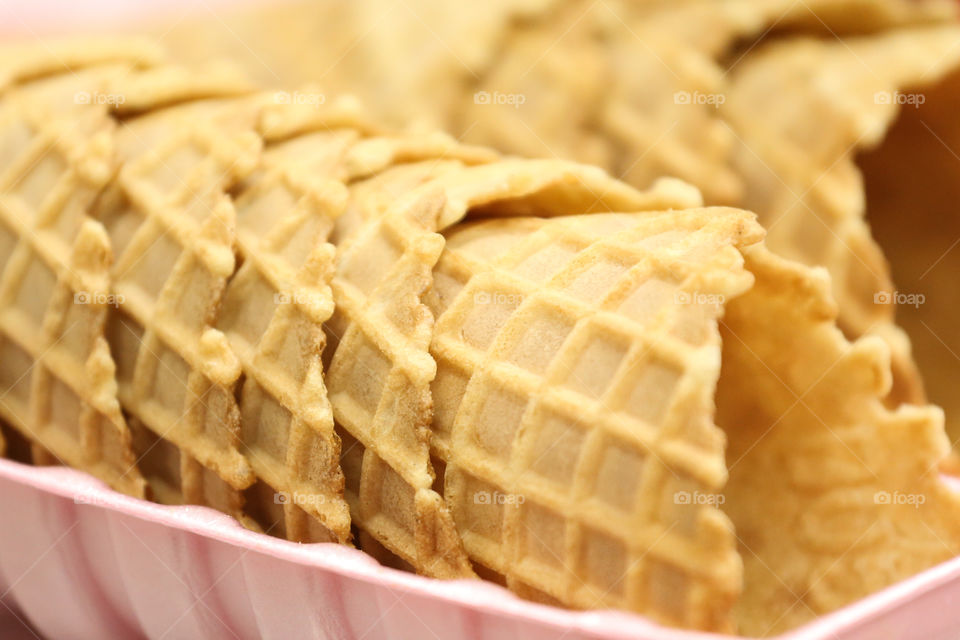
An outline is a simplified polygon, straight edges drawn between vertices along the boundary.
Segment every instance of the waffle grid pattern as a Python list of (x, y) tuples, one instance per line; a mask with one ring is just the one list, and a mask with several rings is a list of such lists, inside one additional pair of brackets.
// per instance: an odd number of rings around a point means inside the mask
[(122, 492), (143, 497), (145, 487), (132, 455), (130, 434), (120, 410), (113, 381), (114, 364), (103, 336), (109, 294), (108, 277), (111, 254), (104, 228), (86, 217), (87, 207), (110, 177), (112, 158), (107, 119), (100, 113), (75, 121), (57, 117), (8, 97), (0, 115), (0, 236), (0, 358), (10, 365), (2, 369), (0, 414), (50, 458), (85, 469)]
[[(263, 197), (272, 199), (270, 211), (259, 211), (260, 220), (251, 224), (249, 240), (245, 240), (245, 223), (241, 206), (239, 236), (241, 246), (253, 247), (254, 234), (264, 235), (275, 222), (275, 211), (289, 208), (296, 198), (289, 197), (290, 190), (299, 192), (299, 205), (329, 210), (336, 207), (338, 228), (330, 239), (339, 245), (356, 235), (382, 233), (383, 225), (379, 219), (389, 200), (426, 180), (426, 176), (410, 178), (408, 169), (431, 175), (436, 167), (462, 164), (458, 161), (438, 158), (447, 155), (477, 162), (493, 158), (492, 152), (457, 146), (448, 136), (381, 136), (351, 100), (338, 100), (328, 108), (304, 110), (300, 105), (266, 104), (260, 122), (260, 134), (268, 143), (261, 164), (271, 181), (285, 183), (283, 189), (262, 188)], [(342, 424), (338, 424), (328, 448), (340, 450), (342, 438), (344, 458), (359, 461), (359, 465), (341, 464), (346, 480), (346, 495), (353, 509), (352, 519), (360, 534), (360, 543), (379, 538), (417, 566), (422, 572), (437, 576), (462, 575), (470, 571), (461, 550), (450, 563), (447, 552), (440, 551), (441, 560), (428, 564), (426, 560), (438, 557), (437, 548), (460, 545), (448, 515), (446, 525), (437, 524), (442, 501), (438, 494), (407, 492), (408, 501), (398, 505), (391, 497), (401, 476), (378, 465), (375, 454), (366, 457), (370, 464), (363, 465), (365, 446)], [(274, 521), (282, 520), (289, 538), (294, 521), (315, 526), (315, 521), (294, 505), (277, 508), (269, 482), (261, 482), (248, 494), (248, 510)], [(325, 356), (328, 366), (351, 320), (338, 297), (339, 317), (331, 319), (328, 311), (321, 314), (331, 341)], [(408, 423), (396, 422), (390, 427), (398, 431), (396, 443), (422, 439), (429, 415)], [(370, 493), (384, 496), (393, 513), (376, 513), (380, 506), (370, 506), (361, 514), (360, 485)], [(358, 189), (365, 194), (390, 192), (386, 200), (349, 199), (346, 184), (360, 180), (359, 185), (375, 184), (373, 189)], [(420, 468), (424, 471), (421, 485), (429, 487), (432, 480), (426, 443), (420, 443), (420, 461), (407, 462), (407, 467)], [(341, 377), (334, 371), (328, 374), (331, 403), (336, 414), (341, 409), (336, 390)], [(401, 184), (376, 179), (395, 172), (413, 181)], [(387, 287), (371, 305), (392, 304), (392, 291)], [(414, 238), (427, 232), (424, 228), (405, 228), (396, 233)], [(428, 271), (417, 265), (419, 256), (409, 254), (403, 268), (418, 268), (428, 276)], [(404, 314), (410, 301), (418, 298), (408, 298), (396, 302), (397, 314)], [(369, 523), (380, 524), (371, 537), (364, 532)], [(312, 204), (305, 204), (305, 189), (313, 190)], [(413, 410), (422, 414), (430, 406), (424, 402)], [(365, 308), (366, 300), (358, 300), (353, 312)], [(417, 513), (397, 511), (411, 506), (415, 502)], [(296, 292), (287, 294), (293, 300), (303, 296)], [(322, 190), (324, 203), (314, 201)], [(395, 279), (403, 281), (406, 272), (398, 273)], [(412, 163), (401, 167), (393, 166), (403, 162)], [(379, 315), (370, 326), (374, 331)], [(398, 452), (398, 459), (405, 457), (405, 452)], [(344, 493), (342, 479), (339, 495)]]
[(373, 548), (392, 564), (414, 566), (418, 572), (437, 577), (460, 577), (473, 575), (441, 496), (431, 489), (435, 478), (429, 459), (430, 381), (435, 369), (427, 351), (431, 320), (419, 300), (429, 283), (429, 270), (442, 249), (442, 240), (434, 231), (441, 201), (428, 201), (423, 208), (385, 215), (395, 199), (443, 173), (467, 164), (487, 162), (495, 157), (491, 152), (459, 145), (447, 136), (366, 136), (359, 125), (352, 136), (326, 134), (337, 154), (310, 154), (326, 163), (330, 177), (349, 185), (349, 197), (330, 239), (337, 245), (337, 268), (332, 283), (337, 310), (325, 327), (328, 337), (328, 386), (342, 448), (341, 464), (345, 479), (345, 494), (362, 549)]
[[(239, 411), (232, 390), (241, 370), (223, 335), (211, 328), (227, 281), (235, 267), (233, 252), (235, 213), (224, 191), (252, 169), (257, 158), (259, 141), (252, 131), (234, 131), (215, 125), (212, 120), (185, 121), (174, 113), (150, 114), (152, 127), (158, 117), (166, 117), (173, 135), (141, 154), (127, 160), (117, 179), (114, 191), (102, 199), (100, 212), (119, 256), (113, 274), (113, 287), (124, 303), (112, 314), (108, 334), (118, 361), (118, 382), (122, 405), (151, 433), (137, 438), (148, 447), (138, 450), (146, 466), (167, 474), (151, 478), (162, 501), (208, 504), (237, 515), (243, 498), (237, 493), (254, 482), (253, 473), (239, 449)], [(136, 139), (138, 121), (127, 124), (124, 134)], [(172, 448), (172, 444), (181, 452), (179, 469)]]
[[(433, 393), (438, 406), (434, 424), (434, 454), (446, 463), (444, 492), (471, 558), (504, 577), (508, 586), (527, 596), (571, 603), (581, 607), (612, 606), (644, 612), (674, 623), (701, 625), (705, 621), (685, 619), (690, 615), (721, 616), (739, 588), (728, 572), (735, 559), (732, 532), (717, 508), (695, 504), (695, 496), (713, 496), (724, 480), (722, 438), (710, 421), (718, 362), (702, 353), (720, 351), (716, 323), (720, 306), (677, 305), (674, 298), (725, 294), (722, 283), (704, 279), (704, 264), (675, 258), (675, 251), (713, 252), (715, 228), (677, 230), (682, 216), (598, 217), (579, 225), (545, 222), (535, 234), (525, 227), (513, 239), (495, 236), (496, 244), (480, 243), (475, 255), (450, 245), (434, 273), (450, 307), (434, 309), (439, 315), (432, 351), (439, 365)], [(712, 270), (732, 268), (727, 251)], [(639, 478), (626, 473), (640, 464), (644, 470)], [(604, 291), (597, 283), (615, 283)]]
[[(333, 271), (334, 248), (326, 242), (342, 204), (342, 184), (298, 178), (290, 168), (297, 165), (292, 161), (267, 170), (236, 199), (238, 244), (243, 263), (228, 285), (217, 327), (226, 333), (246, 375), (240, 396), (242, 448), (261, 483), (247, 495), (247, 513), (260, 513), (264, 530), (282, 521), (282, 533), (296, 541), (350, 541), (350, 511), (343, 497), (343, 476), (339, 465), (340, 441), (334, 430), (333, 416), (323, 379), (322, 355), (326, 340), (322, 325), (333, 313), (333, 296), (328, 284)], [(318, 519), (328, 531), (319, 533), (303, 512)]]
[(328, 375), (331, 399), (343, 444), (342, 464), (347, 482), (345, 492), (357, 526), (368, 531), (387, 548), (424, 573), (441, 577), (471, 574), (440, 496), (432, 490), (434, 478), (429, 459), (430, 380), (435, 370), (428, 353), (430, 319), (418, 300), (429, 284), (429, 265), (434, 264), (442, 248), (442, 239), (411, 215), (372, 216), (349, 241), (338, 248), (338, 271), (332, 283), (337, 306), (331, 328), (339, 334)]
[[(420, 302), (432, 283), (431, 269), (439, 258), (443, 244), (435, 229), (458, 222), (472, 207), (501, 207), (512, 211), (558, 211), (565, 205), (584, 212), (618, 205), (638, 207), (649, 202), (674, 201), (683, 196), (668, 188), (642, 195), (596, 171), (582, 170), (571, 164), (530, 161), (507, 161), (489, 164), (469, 146), (458, 153), (392, 167), (367, 180), (351, 185), (351, 200), (333, 235), (338, 248), (338, 269), (333, 284), (337, 308), (327, 330), (335, 350), (327, 379), (343, 446), (343, 464), (347, 497), (354, 509), (354, 520), (401, 559), (427, 572), (418, 556), (446, 556), (453, 560), (432, 570), (441, 577), (470, 574), (446, 505), (431, 487), (434, 480), (423, 428), (430, 424), (433, 402), (429, 387), (436, 368), (428, 352), (433, 319)], [(393, 153), (350, 153), (347, 157), (396, 157), (401, 150), (407, 157), (416, 146), (398, 145)]]

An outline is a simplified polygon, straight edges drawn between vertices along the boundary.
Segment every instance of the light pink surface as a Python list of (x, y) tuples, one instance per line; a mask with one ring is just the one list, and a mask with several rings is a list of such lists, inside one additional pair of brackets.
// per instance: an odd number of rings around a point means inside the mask
[[(96, 31), (109, 31), (139, 25), (148, 20), (161, 19), (166, 24), (175, 24), (183, 20), (216, 17), (227, 13), (238, 6), (266, 1), (264, 0), (141, 0), (85, 0), (81, 2), (62, 0), (0, 0), (0, 35), (15, 35), (19, 37), (26, 37), (91, 30)], [(287, 0), (272, 0), (276, 2)]]
[[(85, 474), (64, 468), (35, 468), (0, 459), (0, 623), (0, 637), (20, 637), (5, 632), (17, 624), (9, 610), (16, 611), (47, 638), (305, 638), (356, 639), (531, 640), (548, 639), (718, 640), (724, 636), (667, 630), (634, 615), (610, 611), (572, 612), (522, 601), (497, 586), (474, 581), (440, 582), (381, 567), (361, 552), (334, 545), (299, 545), (248, 531), (226, 516), (202, 507), (164, 507), (117, 494)], [(960, 557), (785, 636), (781, 640), (956, 639), (960, 632)]]

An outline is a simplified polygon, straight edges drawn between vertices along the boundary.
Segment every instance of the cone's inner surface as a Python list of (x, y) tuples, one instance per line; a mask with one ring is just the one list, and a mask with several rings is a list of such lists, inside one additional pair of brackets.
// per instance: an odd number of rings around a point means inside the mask
[[(829, 549), (825, 572), (810, 549), (836, 533), (822, 529), (821, 513), (811, 515), (837, 478), (831, 475), (841, 468), (853, 476), (867, 473), (850, 445), (841, 445), (835, 431), (839, 419), (830, 418), (831, 406), (841, 404), (844, 371), (832, 371), (832, 357), (817, 346), (818, 338), (800, 313), (793, 310), (783, 280), (765, 280), (760, 274), (754, 289), (728, 303), (720, 325), (722, 344), (721, 371), (716, 390), (716, 424), (727, 437), (726, 462), (729, 475), (720, 507), (733, 523), (743, 567), (743, 591), (733, 610), (738, 634), (760, 638), (789, 631), (838, 606), (848, 585), (834, 583), (844, 572), (841, 550)], [(846, 522), (827, 522), (838, 529), (835, 545), (849, 544), (873, 525), (856, 521)], [(797, 366), (799, 349), (811, 352), (809, 366)]]
[[(797, 596), (804, 598), (804, 568), (784, 566), (782, 561), (795, 553), (794, 537), (789, 530), (797, 521), (799, 508), (793, 495), (785, 438), (796, 438), (798, 425), (809, 424), (807, 411), (792, 401), (789, 374), (791, 356), (764, 335), (772, 330), (776, 336), (787, 330), (791, 319), (766, 306), (758, 308), (753, 301), (764, 298), (770, 294), (760, 288), (728, 303), (720, 325), (722, 345), (721, 370), (716, 389), (716, 424), (727, 436), (726, 461), (729, 478), (724, 488), (721, 509), (733, 522), (739, 553), (744, 565), (743, 591), (734, 611), (738, 634), (765, 637), (805, 622), (803, 615), (808, 609), (804, 603), (794, 606)], [(790, 409), (778, 416), (777, 407)]]
[[(939, 479), (938, 464), (948, 449), (936, 408), (904, 405), (890, 412), (881, 404), (892, 383), (889, 348), (873, 336), (848, 343), (835, 324), (836, 308), (829, 295), (829, 283), (807, 269), (800, 269), (765, 252), (748, 252), (746, 268), (757, 277), (753, 289), (727, 303), (721, 323), (722, 357), (716, 396), (716, 424), (727, 436), (726, 464), (729, 475), (721, 508), (734, 525), (743, 566), (743, 593), (734, 610), (739, 633), (752, 637), (781, 634), (960, 554), (957, 496)], [(918, 500), (887, 501), (884, 496), (910, 496)]]
[(897, 288), (896, 320), (909, 334), (929, 401), (945, 409), (947, 432), (955, 449), (960, 438), (960, 397), (954, 391), (955, 380), (960, 379), (960, 333), (956, 328), (960, 315), (960, 287), (956, 281), (960, 269), (960, 131), (960, 72), (955, 72), (933, 87), (924, 87), (912, 92), (925, 97), (922, 105), (903, 105), (896, 121), (880, 146), (858, 158), (866, 190), (867, 216), (872, 232), (891, 264), (893, 280)]

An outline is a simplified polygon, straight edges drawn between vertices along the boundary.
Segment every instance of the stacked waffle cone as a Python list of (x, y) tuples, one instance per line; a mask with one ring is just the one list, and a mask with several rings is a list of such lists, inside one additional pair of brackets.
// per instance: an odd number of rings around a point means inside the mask
[[(266, 83), (300, 81), (322, 73), (326, 86), (359, 93), (381, 118), (422, 119), (469, 141), (529, 157), (564, 157), (601, 166), (636, 187), (647, 188), (660, 176), (677, 176), (699, 187), (707, 204), (738, 206), (756, 212), (769, 232), (768, 244), (784, 256), (830, 270), (842, 330), (852, 339), (871, 334), (885, 339), (893, 355), (894, 381), (887, 404), (925, 403), (927, 386), (935, 402), (954, 409), (954, 395), (939, 381), (922, 381), (914, 359), (927, 371), (956, 373), (956, 345), (945, 326), (929, 332), (941, 313), (912, 314), (904, 321), (920, 351), (916, 356), (894, 317), (896, 289), (889, 265), (866, 220), (885, 211), (889, 197), (865, 203), (857, 155), (879, 145), (896, 119), (919, 106), (909, 99), (932, 92), (960, 62), (960, 14), (953, 0), (830, 0), (819, 2), (764, 0), (593, 3), (582, 0), (503, 1), (472, 11), (435, 1), (362, 0), (346, 6), (305, 3), (236, 12), (226, 20), (197, 20), (162, 26), (182, 59), (199, 60), (226, 49)], [(945, 142), (948, 117), (922, 135)], [(948, 411), (948, 432), (960, 440), (960, 422)], [(928, 283), (897, 283), (910, 295)], [(920, 190), (907, 188), (911, 200), (931, 198)]]
[(705, 206), (695, 186), (667, 177), (638, 190), (596, 167), (558, 160), (516, 159), (436, 133), (386, 128), (351, 99), (335, 99), (315, 87), (263, 92), (230, 65), (183, 69), (142, 41), (83, 40), (0, 51), (0, 411), (11, 454), (83, 468), (119, 491), (169, 504), (202, 504), (227, 512), (252, 529), (301, 542), (353, 543), (384, 562), (432, 577), (495, 580), (524, 597), (571, 608), (624, 608), (677, 627), (764, 635), (801, 623), (960, 553), (960, 499), (941, 481), (936, 468), (949, 449), (941, 411), (931, 406), (886, 407), (894, 383), (888, 339), (868, 335), (850, 342), (841, 331), (828, 273), (773, 253), (754, 214), (739, 209)]

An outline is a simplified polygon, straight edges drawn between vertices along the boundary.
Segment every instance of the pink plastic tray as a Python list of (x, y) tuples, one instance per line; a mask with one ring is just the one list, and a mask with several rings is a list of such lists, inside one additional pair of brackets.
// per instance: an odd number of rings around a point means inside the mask
[[(165, 507), (119, 495), (85, 474), (64, 468), (35, 468), (0, 459), (0, 633), (0, 638), (33, 637), (17, 621), (20, 617), (46, 638), (274, 638), (498, 640), (577, 639), (703, 640), (729, 637), (664, 629), (636, 615), (609, 611), (572, 612), (522, 601), (498, 586), (474, 581), (440, 582), (385, 568), (358, 551), (330, 544), (300, 545), (249, 532), (228, 517), (204, 507)], [(960, 635), (960, 562), (957, 558), (784, 636), (780, 640), (957, 639)]]

